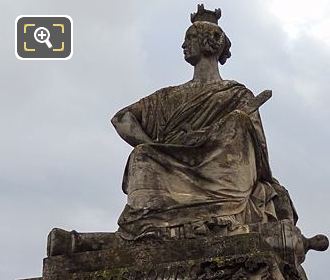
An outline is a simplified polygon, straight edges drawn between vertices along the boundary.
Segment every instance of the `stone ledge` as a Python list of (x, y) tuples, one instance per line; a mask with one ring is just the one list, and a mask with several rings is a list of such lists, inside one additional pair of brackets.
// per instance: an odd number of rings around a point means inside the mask
[(221, 237), (203, 237), (195, 239), (165, 241), (149, 240), (132, 243), (111, 249), (92, 251), (49, 257), (44, 259), (43, 277), (34, 279), (43, 280), (84, 280), (157, 279), (215, 279), (221, 275), (226, 279), (233, 279), (241, 277), (251, 277), (262, 269), (269, 269), (280, 264), (277, 255), (263, 240), (259, 233), (249, 233), (240, 235)]

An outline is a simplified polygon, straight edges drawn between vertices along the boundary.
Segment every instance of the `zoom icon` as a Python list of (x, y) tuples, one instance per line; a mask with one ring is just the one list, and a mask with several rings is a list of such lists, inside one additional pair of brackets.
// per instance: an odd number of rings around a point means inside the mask
[(19, 16), (16, 20), (16, 54), (17, 58), (25, 60), (63, 60), (71, 58), (73, 53), (72, 40), (73, 36), (72, 29), (72, 19), (68, 16), (34, 16), (25, 15), (23, 16)]

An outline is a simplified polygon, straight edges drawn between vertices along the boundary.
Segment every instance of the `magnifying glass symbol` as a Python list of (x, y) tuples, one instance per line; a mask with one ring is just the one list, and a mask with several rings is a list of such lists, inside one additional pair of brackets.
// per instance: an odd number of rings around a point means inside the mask
[(44, 43), (46, 44), (48, 48), (52, 48), (52, 45), (49, 39), (50, 37), (50, 33), (48, 29), (44, 27), (38, 27), (34, 32), (34, 39), (39, 43)]

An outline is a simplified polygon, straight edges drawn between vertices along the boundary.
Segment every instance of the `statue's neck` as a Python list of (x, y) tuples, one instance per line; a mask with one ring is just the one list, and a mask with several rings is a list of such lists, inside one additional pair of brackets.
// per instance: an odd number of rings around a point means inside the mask
[(219, 70), (218, 62), (215, 58), (211, 57), (202, 57), (198, 63), (194, 68), (194, 72), (193, 81), (205, 82), (212, 81), (221, 81), (222, 79), (220, 75)]

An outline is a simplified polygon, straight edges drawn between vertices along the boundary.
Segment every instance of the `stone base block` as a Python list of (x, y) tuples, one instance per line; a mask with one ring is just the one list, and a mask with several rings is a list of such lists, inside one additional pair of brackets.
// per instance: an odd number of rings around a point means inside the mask
[(219, 237), (164, 241), (150, 240), (129, 243), (109, 249), (76, 253), (65, 255), (52, 256), (44, 259), (43, 275), (42, 280), (81, 280), (150, 279), (224, 279), (272, 279), (276, 280), (293, 279), (300, 280), (299, 273), (295, 268), (283, 265), (282, 261), (258, 233), (249, 233), (235, 236)]

